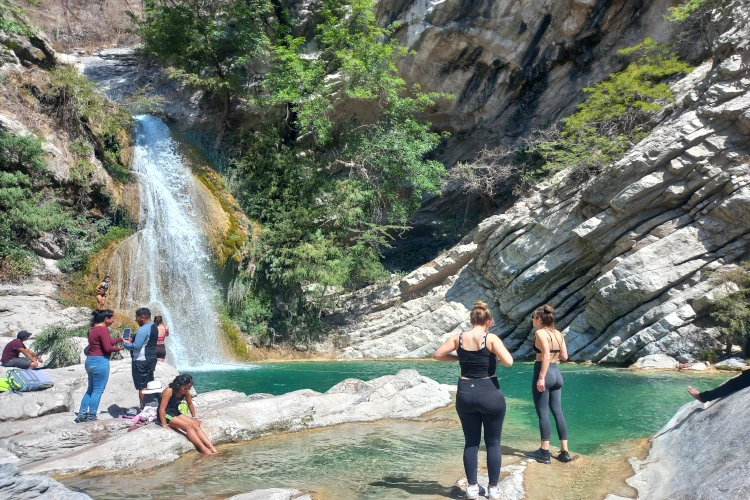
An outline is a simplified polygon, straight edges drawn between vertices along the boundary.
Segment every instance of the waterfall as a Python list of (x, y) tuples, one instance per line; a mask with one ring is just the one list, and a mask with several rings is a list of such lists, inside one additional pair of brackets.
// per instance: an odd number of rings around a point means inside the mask
[(161, 314), (170, 331), (167, 341), (168, 361), (179, 368), (221, 363), (223, 358), (220, 323), (216, 305), (219, 299), (219, 288), (211, 270), (211, 258), (206, 239), (201, 229), (201, 217), (196, 180), (176, 149), (176, 145), (166, 124), (155, 116), (137, 115), (136, 120), (136, 146), (132, 171), (137, 175), (140, 189), (140, 218), (138, 231), (118, 247), (109, 263), (111, 277), (110, 295), (113, 307), (133, 314), (138, 307), (150, 307), (153, 316)]

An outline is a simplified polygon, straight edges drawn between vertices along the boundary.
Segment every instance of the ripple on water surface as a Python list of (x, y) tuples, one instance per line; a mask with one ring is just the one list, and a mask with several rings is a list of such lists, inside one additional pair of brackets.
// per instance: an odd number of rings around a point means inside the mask
[[(386, 421), (369, 424), (352, 424), (267, 438), (247, 443), (223, 447), (221, 456), (204, 458), (191, 454), (168, 466), (146, 475), (119, 474), (70, 478), (64, 481), (69, 486), (82, 489), (96, 499), (165, 498), (198, 499), (224, 497), (258, 488), (281, 487), (302, 487), (321, 493), (323, 498), (444, 498), (449, 495), (450, 487), (461, 474), (462, 433), (454, 411), (449, 409), (415, 421)], [(647, 436), (659, 429), (689, 397), (684, 387), (689, 384), (703, 390), (714, 386), (728, 377), (722, 374), (689, 376), (672, 373), (644, 374), (624, 370), (562, 365), (565, 381), (563, 402), (573, 451), (603, 457), (608, 451), (610, 443)], [(359, 361), (355, 362), (304, 362), (263, 364), (252, 370), (226, 371), (199, 371), (194, 374), (198, 392), (227, 388), (244, 392), (279, 394), (303, 388), (324, 391), (345, 378), (354, 377), (367, 380), (410, 367), (442, 383), (455, 383), (457, 372), (456, 364), (415, 361)], [(533, 364), (519, 363), (499, 371), (500, 382), (508, 403), (503, 439), (505, 455), (538, 446), (537, 420), (530, 393)]]

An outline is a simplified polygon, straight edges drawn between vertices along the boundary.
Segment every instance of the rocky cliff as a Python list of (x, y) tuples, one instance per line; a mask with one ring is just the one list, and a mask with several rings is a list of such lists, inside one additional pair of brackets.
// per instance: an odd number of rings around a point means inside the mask
[(558, 326), (566, 332), (572, 359), (624, 363), (649, 354), (664, 353), (689, 362), (699, 350), (715, 344), (716, 333), (707, 312), (714, 295), (720, 292), (709, 276), (745, 259), (750, 246), (750, 64), (750, 7), (744, 2), (733, 2), (717, 15), (706, 33), (713, 57), (672, 87), (676, 99), (652, 133), (600, 174), (586, 179), (563, 170), (509, 207), (485, 220), (455, 248), (389, 287), (365, 290), (347, 302), (346, 310), (334, 315), (333, 320), (360, 322), (348, 331), (349, 345), (342, 357), (418, 357), (427, 355), (446, 337), (467, 327), (468, 310), (477, 298), (492, 304), (496, 325), (493, 329), (518, 356), (530, 355), (532, 348), (530, 314), (535, 307), (548, 302), (557, 309)]

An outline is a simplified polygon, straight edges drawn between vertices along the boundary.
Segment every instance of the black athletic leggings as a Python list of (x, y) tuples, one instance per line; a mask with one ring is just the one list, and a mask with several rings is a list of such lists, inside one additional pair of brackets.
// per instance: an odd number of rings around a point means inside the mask
[(542, 441), (550, 441), (551, 429), (549, 417), (549, 410), (551, 409), (555, 420), (559, 439), (564, 440), (568, 440), (566, 422), (562, 411), (561, 402), (561, 391), (563, 384), (563, 377), (558, 367), (557, 363), (550, 363), (545, 379), (545, 392), (539, 392), (536, 386), (541, 370), (542, 361), (535, 361), (534, 372), (532, 383), (532, 390), (534, 403), (539, 420), (540, 432)]
[(481, 438), (482, 427), (484, 427), (489, 485), (498, 485), (502, 458), (501, 451), (501, 442), (502, 428), (506, 410), (505, 399), (496, 378), (483, 379), (459, 380), (456, 398), (456, 409), (461, 422), (465, 438), (465, 445), (463, 459), (466, 476), (469, 484), (477, 484), (478, 454)]
[(701, 392), (700, 395), (702, 401), (706, 402), (721, 398), (750, 386), (750, 370), (745, 370), (738, 376), (731, 379), (714, 389), (709, 391)]

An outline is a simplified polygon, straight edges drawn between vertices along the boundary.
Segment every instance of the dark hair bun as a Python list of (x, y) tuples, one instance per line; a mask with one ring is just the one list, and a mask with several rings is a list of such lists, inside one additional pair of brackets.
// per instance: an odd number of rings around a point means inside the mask
[(543, 312), (548, 314), (552, 314), (554, 312), (554, 308), (552, 306), (548, 305), (544, 305), (543, 308)]

